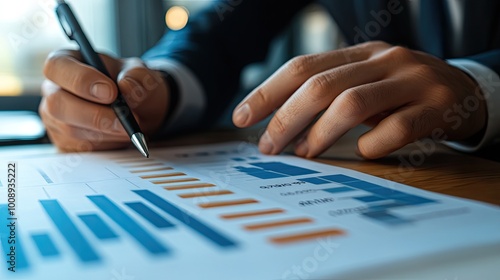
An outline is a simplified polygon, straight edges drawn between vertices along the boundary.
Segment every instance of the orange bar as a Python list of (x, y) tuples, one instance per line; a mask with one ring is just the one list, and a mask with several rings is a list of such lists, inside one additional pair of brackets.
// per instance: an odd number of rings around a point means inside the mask
[(152, 183), (157, 184), (166, 184), (175, 183), (186, 182), (199, 181), (199, 179), (195, 178), (184, 178), (182, 179), (177, 179), (167, 180), (155, 181), (151, 181)]
[(313, 221), (312, 219), (308, 218), (300, 218), (296, 219), (291, 219), (287, 220), (270, 222), (255, 224), (248, 225), (244, 226), (245, 229), (250, 231), (257, 230), (272, 228), (299, 224), (312, 223)]
[(327, 230), (323, 230), (305, 233), (302, 233), (282, 236), (269, 238), (269, 239), (272, 243), (281, 244), (286, 244), (296, 242), (304, 241), (312, 239), (330, 236), (336, 236), (343, 235), (346, 233), (342, 230), (338, 229), (329, 229)]
[(212, 208), (230, 206), (241, 205), (245, 204), (258, 203), (259, 201), (252, 199), (243, 199), (241, 200), (226, 201), (218, 202), (214, 202), (204, 203), (198, 204), (199, 207), (204, 208)]
[(131, 173), (142, 173), (151, 172), (162, 171), (171, 170), (174, 168), (168, 167), (164, 167), (160, 168), (146, 169), (140, 170), (136, 170), (128, 171)]
[(200, 188), (211, 187), (215, 187), (215, 185), (207, 183), (202, 183), (198, 184), (195, 184), (178, 186), (166, 187), (164, 187), (164, 189), (169, 191), (180, 190), (189, 189)]
[(157, 163), (143, 163), (134, 165), (124, 166), (124, 168), (137, 168), (142, 167), (159, 166), (163, 166), (164, 164), (160, 162), (155, 162)]
[(138, 163), (151, 161), (151, 159), (145, 158), (137, 158), (133, 159), (129, 159), (115, 160), (116, 163), (121, 164), (125, 164)]
[(178, 196), (182, 198), (191, 198), (208, 196), (212, 196), (223, 195), (232, 194), (234, 193), (228, 190), (221, 190), (219, 191), (212, 191), (195, 193), (179, 194)]
[(173, 172), (175, 173), (161, 174), (153, 175), (141, 176), (142, 179), (147, 179), (162, 178), (167, 177), (182, 176), (187, 174), (180, 172)]
[(226, 214), (219, 216), (223, 219), (233, 219), (249, 217), (274, 214), (280, 213), (284, 213), (285, 211), (282, 209), (271, 209), (269, 210), (265, 210), (249, 212), (239, 213), (230, 214)]

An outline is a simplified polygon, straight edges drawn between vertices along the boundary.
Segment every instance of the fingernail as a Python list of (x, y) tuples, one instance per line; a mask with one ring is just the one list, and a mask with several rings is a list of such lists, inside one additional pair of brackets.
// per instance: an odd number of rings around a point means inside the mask
[(262, 153), (266, 154), (270, 154), (273, 150), (274, 147), (271, 139), (268, 132), (266, 131), (262, 136), (259, 143), (259, 149)]
[(250, 107), (246, 102), (244, 105), (239, 107), (234, 113), (234, 123), (241, 126), (245, 125), (247, 121), (250, 116)]
[(302, 137), (304, 138), (299, 139), (296, 145), (295, 151), (296, 155), (300, 156), (302, 157), (307, 155), (308, 151), (308, 144), (306, 140), (306, 137)]
[(109, 101), (109, 100), (111, 97), (111, 90), (110, 86), (104, 83), (95, 83), (92, 87), (91, 91), (91, 95), (101, 100), (105, 101)]

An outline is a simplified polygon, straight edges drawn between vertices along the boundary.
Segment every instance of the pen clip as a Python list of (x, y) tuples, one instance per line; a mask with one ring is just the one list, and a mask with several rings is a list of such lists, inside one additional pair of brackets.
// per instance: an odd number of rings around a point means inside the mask
[(70, 8), (66, 3), (63, 3), (58, 5), (56, 9), (56, 13), (58, 17), (58, 20), (63, 30), (70, 40), (75, 40), (74, 36), (75, 32), (73, 29), (72, 25), (70, 22), (70, 18), (69, 20), (67, 16), (75, 18)]

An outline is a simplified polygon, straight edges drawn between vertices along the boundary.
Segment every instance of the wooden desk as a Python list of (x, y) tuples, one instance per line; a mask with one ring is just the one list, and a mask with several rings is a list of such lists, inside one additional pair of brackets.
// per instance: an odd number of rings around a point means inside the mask
[[(354, 153), (357, 138), (367, 129), (360, 127), (350, 132), (343, 137), (332, 147), (319, 158), (314, 160), (321, 162), (351, 169), (426, 190), (500, 205), (500, 163), (477, 157), (457, 152), (438, 143), (423, 145), (411, 144), (385, 158), (372, 161), (364, 160)], [(252, 143), (258, 143), (258, 136), (262, 134), (263, 129), (252, 129), (250, 130), (236, 130), (209, 132), (196, 135), (188, 135), (175, 138), (160, 144), (163, 146), (174, 146), (221, 142), (226, 141), (244, 141)], [(287, 152), (293, 151), (288, 147)]]

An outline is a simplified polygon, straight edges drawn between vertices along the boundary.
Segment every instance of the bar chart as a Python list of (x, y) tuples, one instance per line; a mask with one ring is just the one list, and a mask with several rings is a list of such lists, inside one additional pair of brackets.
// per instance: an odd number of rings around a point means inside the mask
[[(422, 253), (431, 253), (457, 245), (457, 240), (441, 240), (437, 246), (431, 234), (422, 236), (412, 234), (415, 225), (435, 231), (450, 232), (480, 242), (498, 240), (498, 236), (485, 229), (482, 235), (471, 237), (468, 228), (456, 229), (455, 224), (474, 224), (475, 231), (491, 226), (483, 225), (477, 217), (498, 215), (498, 210), (433, 194), (355, 172), (287, 156), (265, 156), (256, 154), (256, 147), (244, 148), (239, 143), (232, 145), (207, 146), (182, 149), (158, 149), (151, 159), (144, 159), (131, 152), (79, 155), (80, 159), (70, 161), (64, 154), (19, 161), (19, 165), (34, 173), (20, 173), (26, 183), (20, 186), (22, 206), (19, 217), (13, 218), (9, 211), (9, 205), (0, 200), (0, 222), (16, 221), (15, 255), (16, 279), (66, 279), (75, 274), (74, 279), (116, 279), (122, 267), (133, 272), (134, 279), (163, 279), (167, 270), (172, 279), (235, 279), (243, 274), (251, 276), (245, 278), (280, 279), (288, 269), (308, 258), (321, 248), (332, 254), (318, 275), (335, 275), (347, 267), (363, 267), (373, 265), (370, 259), (348, 257), (355, 251), (377, 251), (391, 259), (407, 254), (390, 244), (404, 232), (407, 239), (398, 242), (417, 244)], [(0, 233), (2, 260), (0, 275), (11, 277), (4, 268), (10, 257), (12, 233), (3, 226)], [(0, 187), (0, 195), (5, 195), (5, 188)]]

